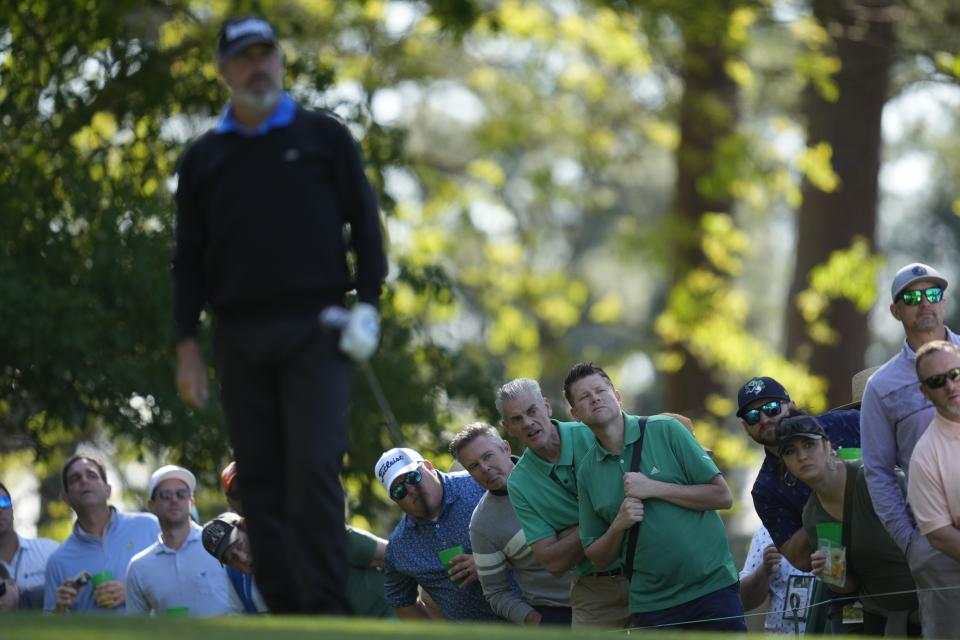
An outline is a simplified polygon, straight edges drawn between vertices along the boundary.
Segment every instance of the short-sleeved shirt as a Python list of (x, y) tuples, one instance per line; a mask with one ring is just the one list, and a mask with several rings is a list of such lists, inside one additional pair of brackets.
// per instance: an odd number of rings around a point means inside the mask
[[(132, 557), (155, 542), (161, 531), (155, 515), (146, 513), (123, 513), (110, 506), (111, 515), (102, 538), (86, 532), (76, 523), (69, 538), (49, 557), (45, 579), (44, 610), (51, 611), (56, 608), (56, 591), (66, 579), (72, 578), (84, 571), (92, 575), (109, 571), (115, 580), (125, 581), (127, 568)], [(92, 586), (88, 585), (80, 590), (70, 610), (75, 611), (97, 610), (113, 613), (123, 613), (124, 605), (108, 609), (98, 608), (94, 602)]]
[(49, 557), (59, 546), (56, 541), (45, 538), (24, 538), (17, 535), (18, 547), (10, 563), (0, 561), (17, 584), (20, 595), (19, 609), (41, 609), (43, 605), (44, 584), (46, 567)]
[(927, 429), (916, 444), (911, 458), (908, 485), (908, 496), (918, 528), (925, 535), (938, 529), (960, 523), (960, 422), (949, 420), (937, 412)]
[[(756, 512), (767, 529), (775, 545), (779, 548), (793, 535), (803, 528), (802, 517), (803, 508), (810, 496), (810, 488), (784, 470), (778, 457), (767, 450), (766, 455), (751, 492)], [(839, 410), (825, 413), (815, 417), (824, 429), (833, 447), (860, 447), (860, 416), (858, 410)]]
[[(715, 510), (700, 511), (681, 507), (665, 500), (649, 499), (644, 501), (644, 518), (639, 530), (630, 589), (630, 612), (637, 613), (657, 611), (680, 605), (738, 583), (738, 574), (733, 561), (724, 524)], [(630, 468), (633, 450), (640, 436), (638, 417), (624, 414), (624, 447), (621, 453), (610, 453), (598, 441), (581, 461), (578, 477), (580, 496), (580, 537), (585, 549), (605, 533), (617, 515), (624, 497), (623, 476)], [(653, 416), (648, 419), (638, 470), (654, 480), (685, 485), (709, 484), (720, 472), (710, 457), (682, 424), (666, 416)]]
[[(508, 481), (509, 499), (523, 528), (527, 543), (532, 545), (578, 523), (579, 517), (577, 482), (576, 477), (578, 465), (583, 456), (594, 444), (595, 438), (587, 426), (578, 422), (564, 422), (550, 420), (559, 433), (561, 448), (559, 458), (555, 463), (544, 460), (531, 449), (526, 449), (520, 458)], [(589, 560), (583, 560), (573, 568), (574, 575), (587, 575), (594, 572), (595, 568)]]
[(163, 614), (169, 609), (188, 607), (190, 617), (204, 617), (224, 615), (230, 611), (227, 574), (220, 562), (207, 552), (202, 543), (202, 528), (192, 522), (190, 531), (180, 548), (175, 549), (164, 544), (162, 536), (152, 545), (132, 558), (127, 569), (126, 588), (126, 611), (127, 615)]
[(383, 590), (384, 580), (382, 572), (372, 567), (379, 540), (372, 534), (364, 530), (347, 526), (348, 555), (349, 571), (347, 583), (347, 597), (354, 615), (365, 617), (395, 617), (393, 612), (384, 599)]
[[(796, 568), (783, 556), (770, 580), (768, 591), (771, 597), (764, 622), (764, 630), (769, 633), (788, 634), (798, 633), (804, 635), (806, 624), (806, 608), (798, 610), (795, 621), (791, 610), (789, 620), (785, 614), (789, 604), (787, 598), (788, 592), (795, 593), (800, 597), (801, 607), (806, 603), (812, 603), (811, 599), (813, 588), (813, 575)], [(742, 569), (739, 574), (741, 581), (756, 571), (763, 563), (763, 552), (766, 547), (772, 544), (772, 540), (765, 527), (761, 526), (754, 534)]]
[(485, 490), (465, 472), (448, 474), (437, 471), (443, 486), (443, 497), (438, 518), (435, 522), (404, 515), (390, 536), (384, 560), (384, 593), (387, 603), (395, 609), (413, 606), (417, 601), (418, 585), (428, 592), (447, 619), (469, 621), (502, 620), (491, 610), (478, 581), (462, 589), (451, 578), (437, 556), (439, 551), (462, 545), (465, 553), (472, 553), (469, 536), (469, 524), (471, 516)]
[[(876, 598), (876, 594), (911, 591), (916, 588), (903, 553), (885, 529), (873, 508), (861, 460), (846, 461), (846, 483), (854, 483), (851, 523), (843, 523), (843, 527), (852, 526), (849, 535), (850, 542), (847, 551), (847, 571), (853, 573), (858, 579), (861, 595), (865, 608), (878, 607), (887, 610), (911, 610), (917, 608), (917, 599), (914, 593)], [(818, 546), (816, 524), (824, 522), (840, 522), (824, 509), (816, 494), (812, 493), (803, 512), (803, 525), (814, 549)]]

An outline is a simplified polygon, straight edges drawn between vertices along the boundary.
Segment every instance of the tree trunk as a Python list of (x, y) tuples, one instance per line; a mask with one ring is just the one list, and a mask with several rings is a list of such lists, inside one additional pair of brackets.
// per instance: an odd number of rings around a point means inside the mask
[[(737, 86), (727, 74), (725, 66), (731, 57), (724, 38), (729, 26), (729, 12), (716, 13), (714, 21), (700, 21), (684, 29), (685, 49), (680, 74), (684, 85), (679, 116), (680, 142), (676, 155), (677, 175), (675, 189), (675, 228), (670, 290), (684, 286), (685, 279), (695, 269), (712, 269), (702, 250), (700, 228), (701, 217), (708, 212), (731, 212), (732, 198), (727, 189), (703, 189), (700, 180), (714, 172), (718, 146), (726, 137), (735, 133), (737, 120)], [(683, 413), (692, 417), (705, 414), (703, 399), (711, 392), (722, 393), (723, 389), (684, 345), (675, 345), (685, 358), (682, 367), (668, 376), (664, 394), (665, 410)]]
[(869, 336), (867, 316), (847, 299), (833, 300), (823, 316), (838, 337), (834, 344), (817, 343), (808, 334), (806, 324), (795, 303), (796, 295), (808, 287), (810, 270), (827, 260), (833, 251), (849, 248), (855, 236), (863, 236), (874, 249), (877, 212), (878, 177), (882, 139), (881, 115), (887, 96), (894, 45), (893, 26), (888, 9), (893, 5), (890, 0), (861, 0), (857, 2), (837, 2), (833, 0), (814, 0), (814, 15), (833, 38), (831, 53), (839, 58), (842, 68), (834, 78), (840, 95), (834, 103), (826, 100), (812, 87), (808, 87), (805, 103), (808, 125), (808, 147), (824, 142), (832, 148), (832, 166), (840, 181), (839, 187), (830, 194), (822, 191), (805, 179), (802, 188), (803, 200), (798, 219), (798, 239), (795, 270), (788, 298), (787, 327), (787, 355), (795, 361), (805, 362), (813, 373), (826, 377), (829, 383), (828, 402), (833, 407), (850, 401), (851, 376), (862, 369)]

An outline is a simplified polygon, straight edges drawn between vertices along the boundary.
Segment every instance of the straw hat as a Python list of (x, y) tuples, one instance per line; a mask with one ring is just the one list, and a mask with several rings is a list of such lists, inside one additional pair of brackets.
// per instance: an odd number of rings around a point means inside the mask
[(831, 410), (859, 409), (867, 381), (870, 377), (880, 367), (879, 365), (862, 370), (852, 377), (852, 402), (837, 407)]

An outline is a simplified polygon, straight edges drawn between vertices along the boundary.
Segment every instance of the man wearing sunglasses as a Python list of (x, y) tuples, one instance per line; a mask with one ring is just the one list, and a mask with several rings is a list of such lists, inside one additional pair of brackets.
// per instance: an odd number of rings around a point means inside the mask
[(890, 314), (903, 325), (905, 340), (901, 350), (878, 369), (868, 380), (863, 399), (861, 413), (862, 448), (866, 479), (876, 512), (893, 539), (905, 554), (918, 587), (924, 637), (949, 637), (960, 627), (951, 611), (956, 609), (956, 591), (939, 590), (941, 576), (934, 566), (942, 556), (917, 529), (894, 470), (900, 467), (909, 478), (911, 456), (917, 443), (933, 419), (936, 409), (917, 383), (916, 352), (925, 344), (934, 340), (943, 340), (960, 345), (960, 338), (945, 326), (944, 293), (949, 283), (936, 269), (922, 263), (911, 263), (898, 270), (892, 282)]
[[(767, 529), (774, 544), (793, 566), (805, 571), (810, 571), (810, 554), (814, 551), (802, 527), (802, 512), (811, 492), (808, 487), (783, 471), (780, 460), (776, 433), (779, 425), (796, 406), (783, 386), (775, 379), (765, 376), (749, 379), (739, 390), (737, 415), (749, 437), (766, 449), (765, 457), (751, 491), (756, 512)], [(860, 447), (859, 410), (835, 410), (816, 416), (832, 443), (839, 447)]]
[[(960, 463), (960, 382), (960, 347), (951, 342), (938, 340), (927, 343), (917, 351), (916, 368), (922, 394), (935, 405), (936, 411), (927, 429), (917, 442), (911, 457), (908, 484), (908, 498), (918, 529), (932, 548), (931, 558), (918, 573), (926, 575), (934, 574), (937, 585), (960, 585)], [(933, 611), (932, 619), (937, 628), (929, 633), (938, 637), (960, 638), (960, 620), (955, 597), (945, 599), (935, 599), (924, 612)], [(948, 606), (948, 600), (953, 600), (953, 606)]]
[(469, 537), (470, 518), (484, 491), (466, 472), (444, 473), (437, 470), (417, 452), (408, 448), (394, 448), (385, 452), (375, 465), (375, 475), (391, 499), (405, 514), (390, 535), (384, 559), (384, 596), (399, 618), (431, 618), (428, 609), (418, 597), (418, 586), (433, 599), (445, 619), (467, 621), (502, 621), (491, 608), (484, 596), (480, 586)]
[(202, 540), (202, 528), (189, 518), (197, 480), (189, 470), (173, 465), (166, 465), (153, 472), (148, 487), (148, 508), (159, 519), (161, 534), (156, 542), (133, 557), (127, 570), (127, 602), (126, 613), (130, 615), (163, 614), (176, 612), (194, 617), (206, 617), (226, 614), (229, 610), (227, 577), (223, 566), (205, 550)]
[(0, 609), (8, 608), (21, 610), (42, 608), (45, 571), (48, 559), (58, 545), (55, 541), (45, 538), (27, 538), (17, 535), (14, 526), (14, 513), (12, 497), (6, 486), (0, 483), (0, 563), (10, 577), (6, 582), (6, 587), (10, 594), (0, 594)]

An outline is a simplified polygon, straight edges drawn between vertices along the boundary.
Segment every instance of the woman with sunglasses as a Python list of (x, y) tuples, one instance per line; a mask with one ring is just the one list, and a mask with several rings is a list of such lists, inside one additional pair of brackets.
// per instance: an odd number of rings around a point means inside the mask
[[(830, 588), (838, 593), (858, 593), (864, 608), (864, 635), (880, 636), (885, 635), (919, 635), (915, 586), (903, 554), (890, 537), (875, 513), (867, 488), (860, 460), (840, 460), (816, 417), (799, 414), (782, 421), (778, 429), (779, 454), (785, 470), (810, 487), (812, 492), (803, 512), (803, 526), (814, 548), (818, 547), (817, 525), (823, 523), (841, 523), (844, 530), (843, 539), (846, 550), (846, 576), (844, 584)], [(812, 572), (822, 579), (827, 562), (826, 554), (818, 548), (811, 556)]]

